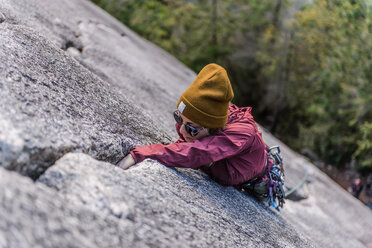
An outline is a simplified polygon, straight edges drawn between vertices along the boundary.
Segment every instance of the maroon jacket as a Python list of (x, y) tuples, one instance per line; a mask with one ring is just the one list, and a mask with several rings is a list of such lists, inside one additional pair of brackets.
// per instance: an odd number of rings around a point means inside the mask
[(179, 126), (175, 124), (180, 137), (177, 142), (167, 145), (158, 144), (136, 147), (130, 152), (136, 163), (140, 162), (147, 158), (156, 160), (169, 167), (178, 167), (200, 169), (206, 173), (217, 182), (223, 185), (230, 186), (238, 185), (251, 179), (262, 175), (265, 165), (267, 151), (260, 132), (257, 127), (252, 116), (250, 107), (239, 108), (231, 103), (229, 109), (229, 118), (225, 129), (214, 134), (192, 142), (185, 142), (182, 136), (179, 132)]

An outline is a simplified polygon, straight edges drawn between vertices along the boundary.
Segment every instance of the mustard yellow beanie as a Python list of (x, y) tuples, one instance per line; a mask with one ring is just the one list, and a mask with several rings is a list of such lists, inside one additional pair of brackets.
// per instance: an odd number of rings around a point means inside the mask
[(221, 128), (226, 124), (228, 116), (228, 110), (230, 101), (233, 99), (234, 95), (231, 84), (226, 71), (223, 67), (212, 63), (204, 67), (197, 76), (193, 83), (191, 84), (181, 96), (177, 104), (177, 107), (180, 112), (189, 119), (202, 126), (208, 128)]

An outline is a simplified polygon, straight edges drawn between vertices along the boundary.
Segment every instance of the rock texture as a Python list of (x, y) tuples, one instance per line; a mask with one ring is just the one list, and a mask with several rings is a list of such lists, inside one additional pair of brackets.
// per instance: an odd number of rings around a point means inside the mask
[(154, 161), (149, 160), (139, 164), (128, 171), (124, 171), (109, 164), (96, 161), (84, 154), (68, 154), (61, 159), (38, 180), (57, 190), (64, 198), (66, 204), (73, 203), (80, 203), (93, 211), (104, 215), (132, 221), (131, 227), (136, 239), (142, 240), (151, 247), (258, 247), (262, 246), (273, 247), (308, 247), (310, 242), (305, 242), (291, 226), (286, 224), (282, 217), (277, 215), (245, 195), (230, 187), (226, 188), (208, 180), (206, 176), (196, 171), (169, 169)]
[(130, 220), (124, 219), (119, 221), (114, 217), (97, 212), (94, 212), (84, 205), (71, 202), (66, 203), (64, 197), (54, 190), (49, 188), (42, 184), (33, 182), (32, 180), (9, 171), (0, 168), (0, 210), (0, 247), (5, 248), (11, 247), (18, 248), (41, 247), (95, 247), (99, 248), (104, 247), (124, 247), (127, 243), (131, 247), (146, 247), (141, 240), (135, 240)]
[[(17, 25), (3, 24), (0, 28), (1, 35), (0, 45), (1, 49), (0, 56), (1, 63), (0, 75), (3, 80), (0, 101), (2, 107), (0, 111), (2, 126), (10, 128), (11, 137), (7, 135), (7, 129), (1, 130), (7, 138), (2, 143), (2, 153), (6, 158), (0, 162), (2, 166), (20, 171), (25, 174), (35, 178), (57, 159), (67, 152), (79, 150), (86, 152), (97, 158), (114, 161), (123, 155), (122, 150), (127, 151), (132, 144), (148, 143), (154, 139), (163, 142), (168, 141), (158, 132), (154, 133), (145, 123), (151, 123), (151, 119), (141, 115), (128, 122), (132, 113), (141, 112), (130, 103), (125, 96), (118, 96), (106, 83), (84, 68), (62, 50), (56, 48), (46, 39), (42, 37), (32, 29)], [(120, 142), (124, 139), (128, 142)]]
[[(282, 144), (287, 170), (287, 186), (292, 189), (308, 172), (308, 188), (297, 191), (280, 215), (230, 187), (221, 187), (198, 171), (183, 169), (169, 169), (154, 161), (147, 160), (124, 172), (112, 165), (120, 159), (134, 146), (153, 143), (168, 143), (176, 138), (172, 113), (179, 96), (195, 77), (194, 73), (163, 51), (134, 33), (87, 0), (42, 1), (34, 0), (0, 0), (0, 237), (0, 247), (217, 247), (371, 247), (372, 213), (303, 158)], [(280, 142), (264, 131), (264, 137), (269, 145)]]
[[(10, 150), (1, 154), (5, 158), (0, 162), (2, 166), (19, 171), (26, 175), (36, 178), (59, 157), (70, 151), (83, 151), (99, 159), (115, 162), (130, 150), (133, 145), (146, 144), (156, 141), (164, 143), (170, 142), (172, 135), (165, 131), (172, 128), (165, 119), (169, 119), (164, 109), (175, 104), (176, 98), (174, 94), (179, 93), (179, 87), (172, 81), (185, 79), (184, 75), (193, 76), (189, 70), (183, 67), (179, 71), (180, 63), (172, 58), (154, 46), (138, 37), (87, 1), (64, 1), (60, 3), (45, 0), (43, 4), (33, 1), (1, 1), (1, 12), (4, 20), (0, 27), (1, 35), (0, 45), (1, 107), (0, 114), (5, 123), (0, 125), (9, 126), (11, 135), (2, 145), (2, 150)], [(101, 19), (95, 20), (95, 11), (99, 11)], [(140, 104), (133, 104), (134, 98), (141, 99)], [(165, 90), (167, 84), (175, 90)], [(1, 129), (5, 135), (9, 132), (5, 129)], [(23, 138), (18, 139), (17, 133)], [(146, 109), (152, 115), (146, 114)], [(13, 139), (20, 140), (14, 143)], [(151, 51), (149, 55), (146, 50)]]

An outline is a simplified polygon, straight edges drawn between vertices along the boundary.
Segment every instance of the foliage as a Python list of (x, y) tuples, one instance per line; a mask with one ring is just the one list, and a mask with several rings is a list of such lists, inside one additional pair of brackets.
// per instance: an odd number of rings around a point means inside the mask
[[(371, 146), (370, 139), (372, 135), (370, 122), (372, 118), (372, 53), (371, 13), (363, 1), (353, 0), (342, 0), (334, 1), (316, 0), (313, 4), (298, 12), (290, 28), (290, 39), (284, 37), (283, 32), (279, 36), (279, 40), (274, 48), (266, 37), (258, 54), (261, 61), (265, 65), (263, 71), (273, 84), (281, 85), (280, 96), (277, 98), (282, 99), (280, 112), (287, 112), (279, 118), (276, 132), (286, 135), (289, 142), (299, 147), (310, 147), (329, 163), (336, 164), (344, 164), (350, 162), (351, 158), (355, 158), (360, 169), (372, 168)], [(285, 77), (280, 77), (284, 70), (289, 74)], [(272, 31), (268, 29), (266, 36), (270, 37)]]
[(262, 29), (268, 20), (260, 17), (272, 6), (271, 1), (267, 0), (251, 0), (247, 1), (239, 0), (205, 0), (193, 1), (175, 0), (171, 1), (163, 0), (92, 0), (97, 4), (106, 10), (145, 38), (160, 46), (175, 56), (196, 71), (199, 71), (206, 63), (215, 62), (223, 64), (227, 57), (240, 47), (239, 41), (240, 37), (250, 36), (256, 38), (256, 31)]

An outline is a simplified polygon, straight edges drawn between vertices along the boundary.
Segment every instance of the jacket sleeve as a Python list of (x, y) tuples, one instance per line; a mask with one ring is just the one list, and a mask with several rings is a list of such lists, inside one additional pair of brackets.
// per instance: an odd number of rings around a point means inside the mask
[(136, 163), (140, 162), (147, 158), (150, 158), (158, 161), (167, 166), (172, 167), (197, 168), (201, 166), (227, 158), (238, 154), (249, 149), (252, 142), (252, 134), (244, 132), (241, 127), (235, 127), (232, 123), (228, 129), (192, 142), (178, 142), (167, 145), (157, 144), (146, 146), (135, 147), (130, 153), (131, 153)]

